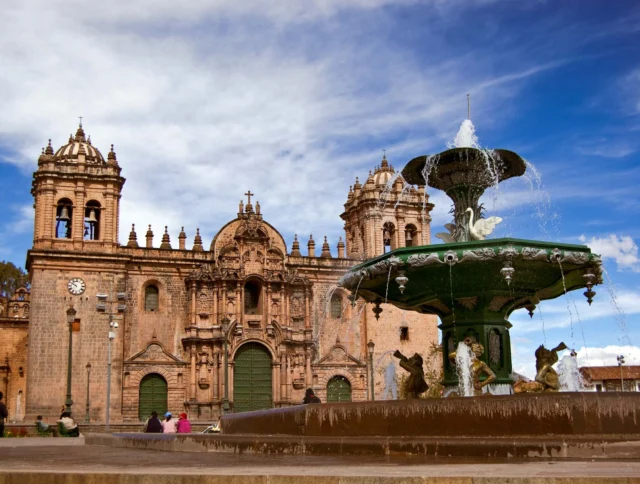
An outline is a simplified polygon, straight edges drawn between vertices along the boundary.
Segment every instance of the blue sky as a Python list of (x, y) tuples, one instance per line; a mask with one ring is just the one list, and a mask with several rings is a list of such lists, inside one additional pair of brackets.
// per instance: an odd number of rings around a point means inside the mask
[[(505, 219), (494, 235), (588, 244), (603, 255), (623, 316), (613, 308), (607, 287), (601, 287), (591, 309), (580, 294), (542, 304), (542, 317), (515, 314), (513, 336), (516, 368), (530, 374), (533, 350), (546, 339), (550, 346), (563, 339), (573, 347), (589, 347), (579, 354), (584, 363), (613, 363), (620, 350), (640, 364), (638, 323), (640, 311), (640, 260), (638, 254), (640, 200), (640, 8), (631, 1), (471, 1), (309, 0), (305, 2), (207, 1), (176, 2), (115, 0), (100, 6), (74, 0), (57, 1), (34, 0), (7, 5), (0, 21), (0, 201), (0, 257), (23, 265), (32, 238), (31, 177), (41, 148), (51, 138), (55, 148), (64, 143), (82, 115), (86, 131), (104, 154), (113, 142), (127, 182), (123, 193), (120, 240), (126, 240), (130, 223), (137, 223), (140, 236), (148, 223), (158, 235), (167, 224), (174, 243), (183, 224), (190, 239), (199, 226), (207, 245), (217, 230), (233, 216), (246, 189), (256, 192), (266, 218), (281, 231), (289, 243), (297, 232), (304, 244), (311, 232), (317, 241), (326, 234), (334, 247), (343, 228), (339, 216), (350, 184), (380, 162), (382, 148), (397, 168), (415, 156), (440, 151), (452, 140), (466, 113), (466, 93), (472, 93), (472, 117), (482, 146), (515, 150), (537, 166), (543, 185), (531, 191), (523, 180), (511, 181), (484, 199), (489, 213)], [(449, 201), (434, 191), (434, 233), (448, 220)]]

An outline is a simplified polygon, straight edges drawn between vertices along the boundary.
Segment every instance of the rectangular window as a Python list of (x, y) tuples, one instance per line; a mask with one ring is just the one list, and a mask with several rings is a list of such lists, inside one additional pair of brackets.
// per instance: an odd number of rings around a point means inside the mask
[(596, 384), (596, 391), (598, 392), (602, 392), (602, 385), (600, 384)]
[(408, 341), (409, 339), (409, 328), (407, 327), (401, 327), (400, 330), (400, 341)]

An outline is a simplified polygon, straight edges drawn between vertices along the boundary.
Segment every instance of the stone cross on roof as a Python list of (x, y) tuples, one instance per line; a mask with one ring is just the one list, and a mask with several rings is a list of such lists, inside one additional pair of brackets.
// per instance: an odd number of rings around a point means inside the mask
[(243, 195), (246, 195), (248, 198), (248, 202), (246, 203), (250, 204), (251, 203), (250, 199), (252, 195), (253, 197), (255, 194), (250, 192), (250, 190)]

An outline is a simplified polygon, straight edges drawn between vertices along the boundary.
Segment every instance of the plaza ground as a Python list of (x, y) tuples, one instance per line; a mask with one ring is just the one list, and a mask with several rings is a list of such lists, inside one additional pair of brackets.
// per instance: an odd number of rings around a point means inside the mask
[(15, 439), (0, 440), (0, 484), (71, 483), (103, 484), (145, 482), (178, 484), (232, 482), (269, 484), (282, 483), (292, 484), (321, 483), (333, 484), (374, 482), (380, 484), (389, 482), (434, 483), (558, 483), (568, 484), (573, 482), (640, 483), (640, 460), (594, 461), (491, 461), (476, 459), (426, 459), (422, 457), (388, 457), (354, 456), (350, 457), (266, 455), (219, 453), (190, 453), (118, 448), (85, 444), (84, 439), (27, 438)]

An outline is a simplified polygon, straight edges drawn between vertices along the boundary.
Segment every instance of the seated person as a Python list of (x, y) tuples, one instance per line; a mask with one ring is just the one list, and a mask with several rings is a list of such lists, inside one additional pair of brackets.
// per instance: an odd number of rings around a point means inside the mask
[(62, 425), (65, 434), (69, 436), (74, 436), (79, 437), (79, 429), (77, 425), (71, 416), (71, 413), (67, 411), (64, 411), (58, 423)]
[(40, 434), (52, 434), (55, 438), (57, 435), (57, 431), (51, 426), (43, 422), (43, 418), (40, 414), (39, 416), (38, 414), (36, 422), (37, 432)]
[(313, 389), (309, 388), (305, 391), (305, 396), (303, 400), (303, 404), (317, 403), (321, 403), (321, 400), (314, 393)]

